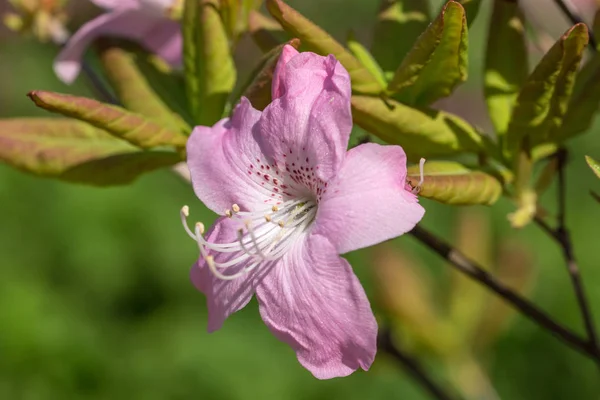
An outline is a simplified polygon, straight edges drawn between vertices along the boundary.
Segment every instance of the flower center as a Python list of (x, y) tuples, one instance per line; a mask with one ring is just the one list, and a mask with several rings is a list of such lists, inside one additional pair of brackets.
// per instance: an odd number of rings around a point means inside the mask
[[(181, 210), (182, 222), (189, 236), (197, 242), (201, 255), (214, 275), (218, 278), (226, 280), (231, 280), (242, 276), (253, 270), (266, 261), (273, 261), (281, 258), (306, 231), (314, 220), (317, 212), (317, 203), (309, 198), (289, 199), (279, 205), (252, 212), (248, 211), (243, 211), (235, 203), (231, 209), (225, 211), (225, 216), (239, 223), (239, 228), (237, 232), (237, 240), (227, 243), (214, 243), (207, 241), (204, 235), (204, 224), (197, 223), (193, 232), (188, 226), (187, 219), (190, 209), (185, 205)], [(233, 257), (224, 262), (218, 262), (218, 254), (235, 253)], [(228, 272), (234, 270), (234, 273)]]

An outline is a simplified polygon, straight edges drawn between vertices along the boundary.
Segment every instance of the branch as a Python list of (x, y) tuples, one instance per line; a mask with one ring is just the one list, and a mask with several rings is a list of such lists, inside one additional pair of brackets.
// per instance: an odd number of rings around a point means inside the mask
[(455, 268), (483, 285), (501, 297), (517, 310), (534, 322), (551, 332), (565, 343), (596, 361), (600, 365), (600, 350), (591, 343), (555, 321), (539, 308), (497, 280), (480, 266), (459, 251), (430, 232), (418, 225), (409, 233), (446, 260)]
[(434, 398), (440, 400), (452, 400), (456, 398), (451, 396), (432, 379), (416, 359), (400, 350), (393, 342), (390, 329), (386, 327), (382, 327), (378, 336), (378, 348), (391, 356)]
[(579, 269), (574, 254), (573, 247), (569, 231), (566, 227), (566, 190), (565, 173), (564, 169), (567, 159), (567, 151), (560, 148), (556, 154), (557, 161), (558, 181), (558, 188), (557, 192), (558, 198), (558, 226), (555, 230), (540, 217), (535, 217), (535, 222), (560, 245), (571, 281), (584, 322), (589, 342), (589, 344), (599, 351), (598, 340), (597, 334), (594, 325), (591, 311), (584, 290)]

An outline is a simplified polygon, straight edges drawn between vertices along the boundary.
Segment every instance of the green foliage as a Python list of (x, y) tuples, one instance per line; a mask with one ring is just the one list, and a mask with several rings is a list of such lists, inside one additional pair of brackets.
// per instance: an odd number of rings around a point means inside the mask
[(449, 96), (457, 85), (465, 81), (467, 77), (467, 67), (468, 61), (467, 54), (468, 46), (466, 18), (464, 9), (458, 2), (449, 1), (436, 19), (417, 40), (396, 71), (387, 88), (387, 92), (406, 104), (427, 105), (440, 98)]
[(425, 31), (430, 21), (429, 2), (420, 0), (382, 0), (376, 23), (371, 51), (374, 57), (378, 62), (386, 77), (390, 79), (420, 34)]
[(420, 157), (445, 156), (462, 152), (479, 152), (483, 145), (483, 140), (479, 133), (465, 121), (454, 115), (444, 112), (431, 109), (415, 109), (390, 99), (384, 100), (374, 97), (354, 95), (352, 99), (352, 107), (354, 122), (361, 127), (389, 143), (402, 145), (410, 161), (418, 161)]
[(561, 126), (573, 88), (576, 72), (588, 41), (588, 30), (584, 24), (578, 24), (565, 33), (543, 58), (529, 77), (519, 92), (507, 132), (505, 150), (507, 156), (514, 157), (522, 146), (523, 140), (528, 139), (528, 148), (532, 148), (537, 144), (555, 140), (557, 130)]
[[(179, 115), (175, 113), (169, 106), (175, 104), (174, 102), (167, 103), (153, 89), (146, 74), (142, 73), (136, 62), (141, 57), (140, 53), (136, 54), (105, 42), (101, 47), (100, 54), (100, 60), (104, 72), (122, 105), (129, 110), (138, 113), (155, 122), (168, 127), (173, 130), (180, 131), (187, 135), (190, 133), (190, 128)], [(170, 84), (170, 93), (177, 87)]]
[(344, 47), (326, 32), (281, 0), (266, 0), (267, 8), (273, 17), (278, 20), (285, 30), (293, 36), (299, 38), (307, 49), (321, 55), (325, 55), (333, 54), (347, 70), (350, 76), (353, 90), (358, 93), (371, 94), (377, 94), (383, 91), (383, 88), (374, 76)]
[(496, 134), (500, 137), (504, 135), (508, 127), (514, 105), (521, 87), (528, 76), (527, 51), (525, 40), (525, 30), (523, 17), (517, 3), (503, 0), (494, 0), (493, 12), (490, 21), (486, 51), (484, 79), (484, 91), (490, 117), (495, 128)]
[(586, 161), (589, 166), (599, 179), (600, 177), (600, 163), (589, 156), (585, 156)]
[(457, 0), (462, 5), (465, 10), (468, 26), (470, 27), (475, 20), (479, 12), (481, 4), (481, 0)]
[[(493, 205), (502, 193), (502, 186), (498, 180), (485, 172), (472, 170), (459, 163), (446, 161), (431, 161), (424, 164), (424, 181), (419, 192), (420, 196), (448, 204), (457, 205), (471, 205), (478, 204)], [(420, 180), (420, 171), (419, 166), (409, 166), (407, 179), (414, 188)]]
[(211, 126), (221, 118), (230, 93), (235, 85), (237, 72), (233, 60), (228, 36), (219, 12), (219, 2), (215, 0), (185, 0), (183, 18), (183, 33), (184, 43), (183, 47), (186, 90), (191, 111), (195, 124)]
[(382, 87), (385, 87), (387, 84), (384, 74), (377, 62), (373, 57), (367, 48), (360, 43), (356, 38), (353, 32), (351, 30), (348, 35), (347, 42), (347, 46), (349, 50), (364, 67), (375, 77)]
[(142, 151), (102, 130), (85, 123), (71, 119), (24, 118), (0, 120), (0, 160), (17, 168), (40, 176), (53, 177), (72, 182), (101, 186), (128, 184), (143, 173), (170, 166), (180, 161), (180, 156), (174, 152), (158, 151)]
[(155, 123), (141, 115), (130, 112), (123, 108), (103, 103), (92, 99), (44, 91), (32, 91), (28, 95), (37, 106), (52, 112), (59, 113), (65, 116), (79, 119), (106, 131), (135, 145), (147, 149), (162, 146), (184, 147), (188, 137), (176, 131), (172, 131), (165, 127)]

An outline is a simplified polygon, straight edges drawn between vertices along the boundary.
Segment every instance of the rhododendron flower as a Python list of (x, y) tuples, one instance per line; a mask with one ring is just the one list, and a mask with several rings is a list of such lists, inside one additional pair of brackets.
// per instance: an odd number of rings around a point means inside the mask
[(272, 333), (294, 349), (301, 364), (321, 379), (348, 375), (359, 368), (367, 370), (373, 361), (376, 351), (377, 324), (364, 291), (347, 261), (338, 255), (392, 238), (409, 231), (422, 218), (424, 211), (406, 183), (406, 156), (401, 147), (364, 144), (346, 152), (352, 124), (350, 105), (351, 90), (348, 72), (333, 56), (323, 57), (310, 52), (300, 53), (286, 45), (274, 73), (271, 104), (262, 112), (254, 109), (244, 97), (230, 119), (223, 119), (212, 127), (196, 127), (187, 144), (188, 162), (195, 194), (212, 210), (222, 215), (205, 235), (202, 223), (197, 223), (193, 232), (187, 225), (188, 207), (182, 208), (182, 218), (188, 234), (198, 242), (201, 257), (191, 270), (191, 279), (197, 289), (206, 294), (209, 314), (208, 331), (218, 330), (228, 316), (244, 307), (256, 293), (262, 318)]
[(179, 23), (168, 17), (174, 7), (179, 5), (180, 0), (91, 0), (92, 2), (108, 11), (83, 25), (69, 40), (55, 61), (54, 68), (59, 78), (66, 83), (71, 83), (78, 75), (81, 69), (81, 60), (86, 49), (94, 40), (102, 36), (109, 36), (126, 38), (139, 42), (149, 50), (158, 55), (171, 65), (179, 65), (182, 57), (182, 40)]

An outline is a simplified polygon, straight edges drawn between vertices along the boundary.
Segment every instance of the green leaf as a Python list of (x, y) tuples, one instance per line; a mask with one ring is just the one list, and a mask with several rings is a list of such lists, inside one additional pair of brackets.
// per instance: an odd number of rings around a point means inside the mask
[(374, 30), (374, 36), (371, 51), (386, 75), (390, 79), (417, 38), (427, 27), (430, 21), (429, 1), (420, 0), (382, 0), (378, 15), (377, 23)]
[(120, 107), (102, 103), (92, 99), (45, 91), (32, 91), (28, 95), (38, 107), (70, 117), (78, 119), (105, 130), (114, 135), (142, 148), (151, 148), (161, 146), (172, 146), (184, 148), (188, 138), (177, 131), (173, 131), (168, 128), (155, 123), (141, 115), (130, 112)]
[(419, 38), (396, 71), (387, 89), (388, 94), (396, 94), (394, 97), (407, 104), (428, 105), (440, 98), (449, 96), (457, 85), (465, 81), (467, 77), (468, 58), (467, 51), (468, 47), (467, 28), (464, 8), (458, 3), (450, 0), (443, 8), (440, 14), (436, 19)]
[(368, 49), (363, 46), (356, 38), (353, 32), (351, 30), (348, 35), (347, 42), (347, 46), (349, 50), (364, 67), (375, 77), (382, 87), (386, 87), (387, 83), (382, 70), (371, 54)]
[(263, 1), (261, 0), (221, 0), (221, 5), (220, 14), (229, 37), (235, 44), (238, 41), (241, 35), (246, 31), (247, 27), (249, 14), (259, 8)]
[[(455, 205), (470, 205), (479, 204), (490, 205), (496, 202), (502, 191), (502, 186), (496, 178), (481, 171), (472, 170), (459, 163), (446, 161), (431, 161), (424, 164), (424, 180), (419, 192), (419, 196), (445, 203)], [(420, 172), (419, 165), (408, 167), (407, 179), (412, 186), (416, 186), (420, 179)]]
[(555, 140), (559, 143), (578, 135), (588, 131), (597, 115), (600, 107), (600, 56), (596, 53), (591, 60), (588, 60), (578, 73), (575, 85), (563, 123), (556, 134)]
[(278, 22), (268, 17), (257, 11), (252, 11), (249, 16), (248, 26), (250, 35), (259, 48), (265, 53), (282, 44), (290, 40), (289, 34), (286, 33)]
[(561, 126), (573, 88), (576, 73), (588, 40), (588, 31), (585, 24), (577, 24), (566, 32), (542, 59), (529, 77), (518, 95), (506, 135), (505, 150), (507, 157), (514, 157), (522, 146), (524, 138), (528, 138), (530, 149), (540, 143), (555, 141), (557, 129)]
[(497, 136), (503, 136), (508, 128), (512, 111), (520, 89), (527, 78), (528, 72), (527, 50), (525, 41), (524, 20), (517, 3), (504, 0), (495, 0), (492, 16), (490, 22), (486, 52), (484, 82), (484, 92), (491, 120), (495, 128)]
[(219, 13), (219, 0), (185, 0), (183, 18), (183, 39), (184, 66), (186, 85), (186, 91), (192, 115), (196, 124), (211, 126), (222, 117), (227, 100), (236, 82), (236, 71), (226, 30)]
[[(300, 40), (293, 39), (287, 43), (277, 46), (263, 56), (259, 64), (251, 74), (249, 82), (242, 88), (241, 93), (249, 99), (254, 108), (260, 110), (264, 110), (267, 105), (271, 103), (271, 91), (273, 74), (280, 57), (282, 51), (285, 45), (289, 45), (297, 49), (300, 47)], [(239, 99), (241, 95), (235, 97)]]
[(587, 163), (592, 170), (596, 175), (599, 179), (600, 177), (600, 163), (589, 156), (586, 155), (585, 158)]
[(53, 118), (19, 118), (15, 119), (0, 120), (0, 160), (21, 170), (41, 176), (58, 178), (64, 180), (98, 186), (119, 185), (130, 183), (143, 173), (173, 165), (182, 160), (177, 153), (164, 151), (142, 151), (102, 130), (83, 122), (71, 119)]
[(101, 43), (100, 59), (106, 76), (124, 107), (134, 112), (141, 114), (155, 122), (168, 127), (173, 130), (184, 132), (187, 136), (192, 130), (180, 116), (173, 112), (156, 93), (144, 75), (136, 65), (136, 61), (141, 58), (141, 54), (134, 54), (121, 48), (110, 45), (108, 42)]
[(354, 95), (352, 99), (352, 110), (355, 123), (359, 126), (389, 143), (402, 145), (410, 160), (417, 161), (422, 157), (443, 156), (464, 152), (479, 152), (484, 145), (482, 137), (478, 132), (465, 121), (454, 115), (440, 111), (429, 109), (416, 109), (392, 100), (383, 100), (375, 97)]
[(289, 32), (292, 36), (300, 39), (303, 45), (309, 50), (324, 56), (333, 54), (347, 70), (351, 79), (353, 91), (368, 94), (377, 94), (383, 91), (384, 88), (379, 84), (377, 80), (352, 54), (326, 32), (318, 26), (314, 24), (281, 0), (266, 0), (267, 8), (274, 18), (278, 20), (285, 30)]

